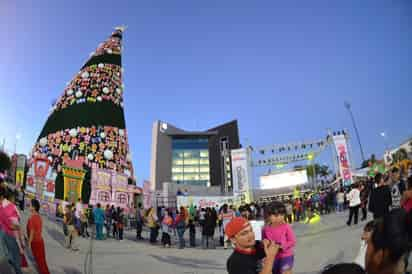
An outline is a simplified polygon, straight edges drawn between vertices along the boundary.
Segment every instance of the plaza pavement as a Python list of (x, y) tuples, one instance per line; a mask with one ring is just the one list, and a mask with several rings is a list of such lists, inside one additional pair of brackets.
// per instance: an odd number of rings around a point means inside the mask
[[(153, 246), (146, 241), (138, 242), (134, 240), (135, 235), (134, 231), (125, 231), (125, 240), (121, 241), (110, 239), (103, 241), (93, 241), (94, 248), (93, 261), (93, 274), (158, 274), (162, 273), (177, 274), (226, 274), (226, 261), (232, 251), (221, 248), (214, 250), (203, 250), (199, 247), (180, 250), (174, 248), (166, 249), (158, 245)], [(352, 261), (356, 255), (359, 247), (361, 231), (365, 221), (356, 226), (346, 227), (347, 212), (323, 216), (319, 223), (311, 225), (301, 224), (294, 224), (294, 229), (298, 239), (296, 248), (294, 273), (300, 274), (307, 273), (318, 273), (321, 268), (332, 263)], [(77, 252), (69, 251), (63, 247), (64, 237), (62, 233), (61, 225), (44, 218), (44, 236), (46, 243), (46, 252), (51, 274), (79, 274), (83, 273), (85, 257), (90, 244), (88, 239), (80, 239), (81, 250)], [(146, 239), (148, 234), (144, 232)]]

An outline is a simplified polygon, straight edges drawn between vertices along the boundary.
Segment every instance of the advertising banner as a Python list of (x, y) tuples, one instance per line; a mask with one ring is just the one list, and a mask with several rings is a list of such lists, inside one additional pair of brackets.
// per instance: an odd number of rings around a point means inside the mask
[(199, 210), (199, 208), (203, 208), (212, 207), (210, 208), (220, 207), (224, 204), (232, 205), (233, 204), (239, 204), (240, 202), (239, 198), (238, 198), (231, 196), (177, 196), (177, 207), (180, 208), (181, 206), (185, 207), (196, 206)]
[(342, 134), (340, 135), (333, 136), (333, 139), (337, 153), (338, 157), (339, 167), (341, 177), (343, 181), (343, 185), (346, 186), (351, 185), (353, 181), (352, 176), (351, 166), (349, 156), (347, 142), (345, 135)]
[(251, 186), (250, 188), (252, 178), (250, 160), (250, 156), (248, 150), (244, 148), (240, 149), (236, 149), (231, 151), (232, 166), (233, 190), (234, 196), (242, 198), (242, 202), (247, 203), (251, 202), (252, 197), (251, 199), (250, 195), (251, 191)]
[(264, 190), (271, 189), (276, 189), (288, 187), (292, 187), (305, 184), (308, 182), (307, 171), (305, 170), (297, 170), (295, 171), (291, 171), (274, 174), (260, 176), (260, 188)]

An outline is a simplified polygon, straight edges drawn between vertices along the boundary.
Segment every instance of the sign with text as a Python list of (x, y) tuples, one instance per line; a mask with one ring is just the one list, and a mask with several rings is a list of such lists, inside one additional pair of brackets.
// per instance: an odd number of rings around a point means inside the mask
[(181, 206), (186, 207), (195, 206), (198, 208), (206, 208), (208, 207), (213, 208), (220, 207), (224, 204), (228, 204), (228, 205), (240, 203), (239, 202), (237, 197), (229, 196), (177, 196), (177, 205), (179, 209)]
[(233, 192), (235, 196), (243, 197), (245, 203), (249, 203), (251, 199), (250, 194), (250, 186), (252, 178), (251, 176), (250, 157), (248, 150), (244, 148), (240, 149), (235, 149), (231, 151), (232, 168), (233, 188)]
[(347, 141), (345, 135), (342, 134), (340, 135), (333, 136), (333, 139), (337, 153), (338, 157), (339, 167), (341, 177), (343, 181), (343, 185), (346, 186), (351, 185), (353, 181), (352, 178), (352, 174), (351, 167), (348, 150)]

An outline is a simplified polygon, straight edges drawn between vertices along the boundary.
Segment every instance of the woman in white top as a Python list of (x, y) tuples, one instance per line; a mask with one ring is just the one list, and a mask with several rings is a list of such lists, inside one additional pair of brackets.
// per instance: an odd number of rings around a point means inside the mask
[(349, 201), (349, 207), (350, 211), (349, 218), (347, 222), (347, 225), (350, 226), (352, 221), (352, 217), (354, 216), (354, 224), (357, 225), (358, 221), (358, 215), (359, 209), (361, 202), (360, 196), (360, 192), (357, 184), (353, 184), (355, 185), (352, 185), (352, 189), (347, 196)]

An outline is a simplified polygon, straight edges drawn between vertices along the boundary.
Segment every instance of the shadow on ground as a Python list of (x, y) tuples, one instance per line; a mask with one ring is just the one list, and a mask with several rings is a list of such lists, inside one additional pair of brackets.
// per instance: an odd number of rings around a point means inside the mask
[(65, 239), (63, 232), (54, 228), (47, 227), (47, 232), (50, 236), (53, 239), (57, 242), (63, 247), (64, 247)]
[(64, 272), (62, 273), (67, 274), (82, 274), (82, 272), (72, 267), (62, 267), (62, 269)]
[(226, 270), (224, 269), (226, 268), (219, 264), (216, 264), (216, 262), (212, 260), (207, 260), (188, 258), (182, 258), (174, 256), (165, 256), (153, 255), (152, 253), (151, 257), (161, 262), (163, 262), (180, 266), (194, 268), (194, 269), (211, 270)]

